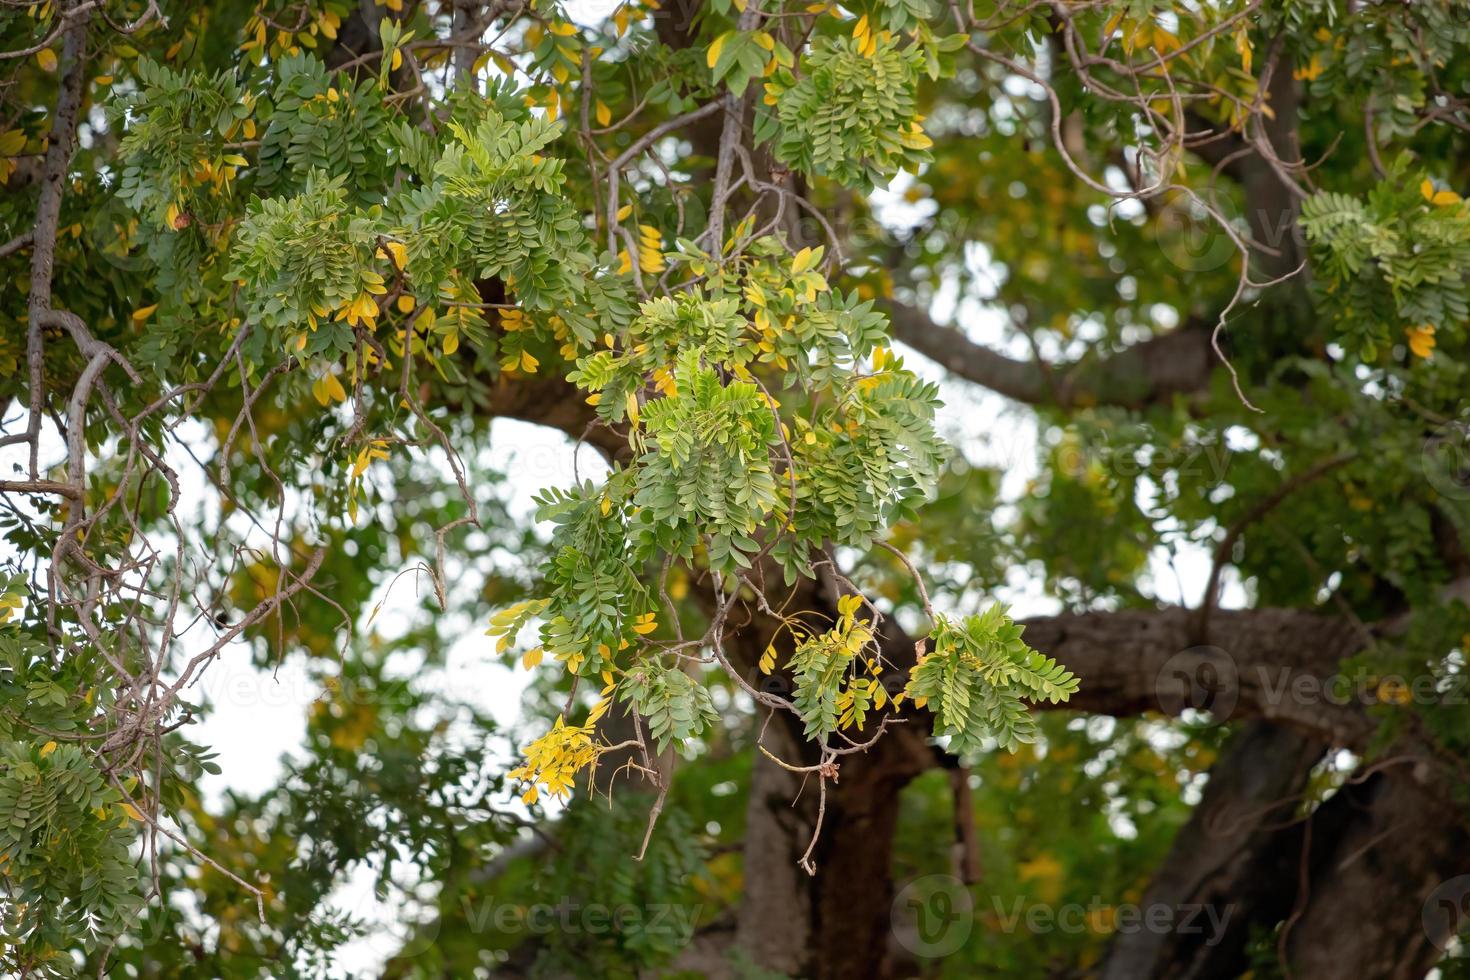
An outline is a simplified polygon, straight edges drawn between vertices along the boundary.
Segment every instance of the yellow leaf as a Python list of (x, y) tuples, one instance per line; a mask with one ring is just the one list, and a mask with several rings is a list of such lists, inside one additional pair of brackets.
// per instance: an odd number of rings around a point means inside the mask
[(41, 758), (45, 758), (57, 749), (57, 742), (52, 740), (45, 743), (41, 749), (39, 754)]
[(588, 726), (599, 720), (605, 714), (612, 704), (612, 697), (604, 697), (596, 703), (589, 713), (587, 721)]
[(639, 407), (636, 393), (630, 391), (626, 397), (626, 410), (628, 418), (632, 424), (637, 425), (639, 416)]
[(609, 107), (599, 99), (595, 103), (595, 116), (599, 125), (605, 127), (609, 125), (611, 121), (611, 111)]
[(611, 501), (609, 497), (605, 496), (601, 499), (600, 511), (602, 516), (607, 516), (611, 510)]
[(1296, 80), (1312, 81), (1319, 77), (1324, 69), (1319, 54), (1313, 54), (1308, 64), (1294, 69), (1293, 76)]
[(52, 50), (48, 48), (44, 48), (36, 53), (35, 58), (41, 69), (47, 72), (53, 72), (57, 69), (58, 63), (58, 59), (56, 53)]
[(625, 220), (626, 218), (630, 216), (633, 210), (633, 206), (631, 203), (621, 207), (618, 211), (616, 216), (619, 221)]
[(1431, 357), (1436, 344), (1435, 333), (1435, 326), (1428, 324), (1417, 327), (1406, 328), (1405, 332), (1408, 338), (1408, 343), (1411, 350), (1417, 357), (1426, 359)]
[(456, 330), (445, 335), (442, 347), (444, 355), (448, 356), (454, 354), (457, 350), (459, 346), (459, 332)]
[(340, 402), (344, 402), (348, 395), (335, 374), (328, 374), (324, 376), (324, 387), (328, 395), (334, 400)]
[(143, 818), (140, 812), (130, 803), (122, 803), (121, 808), (131, 819), (142, 822)]
[(529, 670), (534, 668), (542, 662), (544, 655), (544, 648), (538, 647), (526, 652), (522, 658), (522, 664), (523, 668)]
[(1452, 206), (1461, 203), (1461, 197), (1456, 193), (1449, 190), (1437, 190), (1432, 180), (1427, 178), (1421, 183), (1420, 190), (1426, 201), (1439, 206)]
[(1234, 35), (1234, 44), (1242, 62), (1242, 68), (1247, 74), (1251, 74), (1253, 50), (1246, 23), (1242, 22)]
[(397, 299), (395, 304), (400, 313), (409, 313), (413, 311), (416, 305), (416, 300), (412, 295), (406, 294), (401, 294)]
[(522, 803), (529, 806), (535, 804), (539, 796), (537, 788), (533, 785), (532, 787), (522, 794), (521, 799)]
[(711, 45), (707, 53), (707, 65), (712, 71), (720, 58), (720, 54), (728, 38), (732, 32), (727, 32), (716, 39)]
[(804, 247), (794, 256), (790, 273), (794, 277), (799, 276), (813, 268), (820, 262), (822, 256), (823, 248), (819, 246), (818, 248)]
[(14, 157), (22, 152), (27, 141), (26, 135), (22, 130), (14, 129), (0, 133), (0, 157)]
[(157, 310), (157, 303), (137, 309), (132, 314), (132, 319), (134, 324), (141, 325)]
[(527, 351), (522, 350), (520, 358), (520, 369), (528, 374), (535, 373), (540, 362)]
[(402, 67), (403, 59), (402, 50), (395, 48), (392, 54), (391, 63), (391, 70), (396, 71)]
[(406, 246), (402, 242), (391, 241), (385, 243), (378, 251), (378, 257), (391, 260), (397, 269), (401, 270), (406, 268), (407, 258)]

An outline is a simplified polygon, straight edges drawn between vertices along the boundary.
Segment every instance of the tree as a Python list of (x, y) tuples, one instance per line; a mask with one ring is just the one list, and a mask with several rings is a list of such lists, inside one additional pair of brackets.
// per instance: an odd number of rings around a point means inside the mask
[[(333, 903), (343, 877), (367, 867), (403, 927), (383, 954), (388, 975), (875, 975), (1322, 976), (1422, 977), (1462, 926), (1470, 492), (1464, 469), (1467, 305), (1470, 19), (1451, 1), (808, 3), (628, 0), (609, 10), (546, 2), (309, 0), (251, 5), (51, 0), (0, 14), (0, 340), (5, 584), (0, 609), (0, 854), (6, 970), (21, 975), (305, 975), (341, 971), (340, 947), (377, 927)], [(306, 744), (272, 791), (207, 800), (200, 784), (219, 768), (196, 736), (197, 684), (222, 657), (304, 665), (316, 681)], [(539, 494), (534, 529), (511, 514), (485, 447), (503, 418), (549, 426), (604, 457), (606, 471)], [(940, 389), (894, 342), (937, 362), (951, 391), (990, 391), (1040, 437), (1022, 492), (940, 431)], [(496, 656), (531, 671), (525, 731), (497, 732), (480, 691), (433, 685), (455, 640), (487, 619)], [(1202, 592), (1171, 605), (1161, 571), (1203, 553)], [(1016, 622), (998, 599), (1029, 580), (1058, 611)], [(409, 628), (386, 632), (377, 611), (416, 582), (425, 588)]]

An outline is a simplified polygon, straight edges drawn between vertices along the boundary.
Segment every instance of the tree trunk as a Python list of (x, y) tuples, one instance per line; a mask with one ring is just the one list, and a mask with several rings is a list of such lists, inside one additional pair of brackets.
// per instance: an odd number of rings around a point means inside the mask
[(1166, 908), (1178, 913), (1190, 908), (1187, 929), (1160, 931), (1143, 928), (1117, 934), (1102, 967), (1098, 980), (1133, 980), (1140, 977), (1201, 980), (1239, 976), (1249, 968), (1246, 946), (1254, 923), (1279, 919), (1283, 907), (1281, 879), (1276, 875), (1279, 855), (1277, 827), (1291, 822), (1313, 766), (1322, 757), (1322, 742), (1259, 720), (1247, 724), (1229, 743), (1212, 769), (1202, 800), (1180, 832), (1141, 901), (1144, 909)]
[[(934, 763), (935, 757), (916, 728), (893, 727), (868, 752), (844, 757), (837, 780), (828, 781), (822, 827), (810, 854), (816, 874), (808, 875), (799, 865), (809, 846), (821, 801), (817, 776), (792, 773), (762, 756), (755, 763), (748, 806), (745, 848), (745, 893), (735, 942), (759, 967), (816, 980), (887, 976), (893, 893), (890, 869), (902, 788)], [(766, 736), (776, 754), (788, 761), (802, 758), (800, 733), (785, 724), (773, 722)]]
[[(1464, 899), (1470, 892), (1470, 879), (1457, 881), (1469, 868), (1470, 841), (1462, 809), (1435, 787), (1446, 778), (1422, 763), (1387, 765), (1360, 783), (1348, 785), (1321, 807), (1306, 827), (1309, 849), (1304, 867), (1304, 887), (1296, 896), (1296, 907), (1284, 926), (1285, 961), (1292, 977), (1303, 978), (1351, 974), (1388, 980), (1418, 980), (1441, 958), (1443, 944), (1465, 925)], [(1429, 922), (1445, 927), (1430, 935)]]

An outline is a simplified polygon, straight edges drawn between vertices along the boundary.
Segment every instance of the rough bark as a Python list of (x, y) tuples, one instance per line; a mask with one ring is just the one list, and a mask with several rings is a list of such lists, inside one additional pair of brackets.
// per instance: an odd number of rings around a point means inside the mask
[[(1308, 777), (1323, 751), (1322, 742), (1259, 720), (1247, 724), (1231, 741), (1210, 771), (1210, 780), (1201, 801), (1180, 832), (1141, 901), (1142, 908), (1182, 909), (1205, 905), (1216, 913), (1214, 919), (1193, 917), (1187, 929), (1160, 931), (1143, 928), (1117, 934), (1099, 974), (1099, 980), (1133, 980), (1140, 977), (1200, 980), (1238, 976), (1249, 968), (1246, 946), (1253, 926), (1281, 918), (1285, 892), (1276, 873), (1280, 864), (1279, 827), (1291, 824)], [(1220, 922), (1223, 930), (1194, 931), (1201, 922)]]
[(1466, 872), (1470, 843), (1461, 802), (1446, 798), (1444, 774), (1419, 762), (1383, 767), (1361, 782), (1346, 785), (1303, 826), (1307, 851), (1296, 850), (1302, 884), (1279, 947), (1290, 976), (1300, 978), (1341, 975), (1346, 969), (1358, 976), (1400, 980), (1419, 980), (1442, 955), (1441, 948), (1451, 934), (1430, 935), (1426, 927), (1426, 907), (1447, 904), (1452, 914), (1441, 920), (1457, 931), (1464, 926), (1465, 889), (1435, 890)]
[(889, 305), (894, 337), (945, 367), (952, 373), (1013, 400), (1030, 405), (1078, 406), (1106, 405), (1138, 408), (1167, 402), (1177, 395), (1190, 395), (1204, 391), (1217, 364), (1210, 347), (1209, 330), (1192, 323), (1175, 332), (1163, 334), (1106, 357), (1050, 366), (1010, 357), (967, 339), (959, 329), (937, 325), (923, 310), (897, 303)]
[(1066, 665), (1081, 678), (1081, 691), (1065, 704), (1040, 706), (1124, 716), (1155, 710), (1177, 715), (1185, 708), (1211, 707), (1216, 720), (1259, 717), (1278, 722), (1342, 747), (1362, 747), (1375, 725), (1345, 691), (1356, 691), (1336, 674), (1338, 661), (1360, 649), (1366, 638), (1345, 622), (1294, 608), (1217, 611), (1211, 618), (1207, 643), (1197, 635), (1198, 614), (1178, 607), (1159, 610), (1130, 610), (1044, 617), (1025, 621), (1027, 643)]

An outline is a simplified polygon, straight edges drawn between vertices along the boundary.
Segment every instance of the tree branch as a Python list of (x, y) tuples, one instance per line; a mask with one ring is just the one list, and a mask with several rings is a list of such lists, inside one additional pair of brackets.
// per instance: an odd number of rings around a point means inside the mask
[(1210, 349), (1208, 331), (1191, 324), (1179, 330), (1150, 339), (1102, 359), (1057, 366), (1015, 359), (968, 340), (958, 329), (938, 325), (922, 310), (895, 302), (889, 306), (894, 337), (933, 360), (957, 376), (1024, 404), (1063, 407), (1108, 405), (1138, 408), (1167, 402), (1175, 396), (1193, 394), (1206, 388), (1215, 365)]

